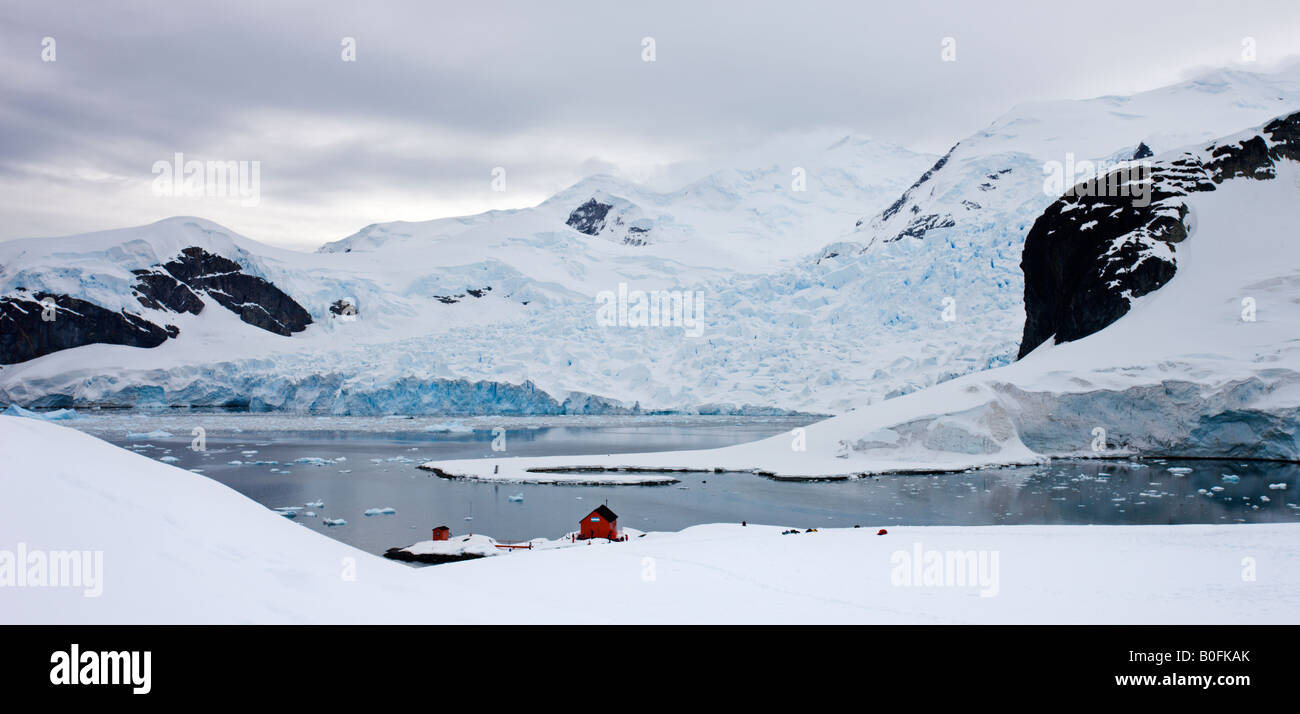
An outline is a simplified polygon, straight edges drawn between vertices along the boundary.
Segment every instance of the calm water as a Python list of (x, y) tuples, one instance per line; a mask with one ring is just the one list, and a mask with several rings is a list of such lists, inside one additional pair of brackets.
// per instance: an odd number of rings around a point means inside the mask
[[(838, 482), (786, 482), (743, 473), (680, 475), (681, 484), (654, 486), (578, 486), (484, 483), (441, 479), (415, 467), (427, 459), (491, 457), (492, 427), (505, 428), (509, 456), (710, 448), (754, 440), (809, 423), (813, 419), (725, 417), (470, 419), (448, 424), (446, 419), (336, 418), (163, 412), (94, 415), (69, 424), (129, 449), (209, 476), (272, 508), (324, 501), (314, 517), (298, 516), (298, 523), (373, 553), (427, 539), (432, 525), (449, 525), (454, 533), (479, 532), (506, 541), (558, 536), (575, 529), (579, 518), (604, 501), (620, 515), (620, 524), (642, 530), (674, 530), (701, 523), (742, 521), (800, 527), (1021, 524), (1135, 524), (1293, 522), (1300, 520), (1300, 466), (1236, 461), (1061, 461), (1049, 465), (930, 476), (886, 476)], [(194, 425), (206, 429), (207, 451), (195, 452), (190, 447)], [(392, 506), (397, 514), (365, 517), (365, 509)], [(325, 527), (323, 518), (345, 518), (347, 526)], [(1181, 477), (1167, 469), (1192, 468)], [(161, 430), (174, 436), (141, 435)], [(302, 457), (321, 461), (293, 463)]]

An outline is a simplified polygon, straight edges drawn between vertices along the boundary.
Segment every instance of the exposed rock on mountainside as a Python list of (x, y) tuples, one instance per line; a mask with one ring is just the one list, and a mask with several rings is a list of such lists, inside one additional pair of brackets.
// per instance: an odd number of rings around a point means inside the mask
[(640, 208), (628, 201), (612, 196), (594, 196), (569, 214), (565, 224), (582, 233), (592, 236), (603, 236), (627, 245), (639, 246), (647, 244), (653, 222), (648, 219), (641, 218)]
[[(1147, 171), (1138, 165), (1122, 167), (1077, 186), (1050, 206), (1035, 223), (1027, 236), (1021, 266), (1025, 276), (1026, 321), (1018, 357), (1023, 357), (1051, 337), (1058, 343), (1080, 339), (1107, 326), (1129, 311), (1132, 300), (1162, 287), (1176, 272), (1176, 246), (1195, 230), (1194, 218), (1183, 198), (1190, 192), (1212, 191), (1224, 181), (1242, 177), (1264, 181), (1276, 175), (1275, 162), (1281, 159), (1300, 160), (1300, 112), (1268, 122), (1260, 133), (1227, 140), (1174, 158), (1155, 162)], [(1149, 202), (1143, 200), (1137, 181), (1149, 181)]]
[(195, 290), (202, 290), (223, 306), (240, 316), (243, 321), (274, 333), (286, 336), (302, 331), (313, 320), (307, 311), (273, 284), (259, 277), (244, 273), (237, 263), (221, 256), (209, 253), (197, 247), (183, 249), (181, 256), (162, 266), (166, 271)]
[[(245, 273), (238, 263), (196, 247), (188, 247), (168, 263), (131, 271), (137, 277), (130, 291), (144, 309), (161, 313), (201, 314), (205, 304), (198, 294), (205, 294), (249, 324), (286, 337), (302, 330), (313, 321), (309, 313), (289, 296), (265, 279)], [(65, 295), (43, 292), (30, 296), (19, 294), (0, 297), (0, 364), (14, 364), (73, 347), (100, 343), (152, 348), (179, 334), (177, 326), (159, 324), (163, 319), (134, 314), (127, 311), (114, 312), (92, 302)]]
[(113, 312), (92, 303), (64, 295), (37, 293), (31, 297), (11, 296), (0, 298), (0, 364), (18, 363), (60, 350), (92, 343), (118, 344), (139, 347), (154, 347), (179, 333), (174, 326), (162, 327), (140, 317), (126, 312)]

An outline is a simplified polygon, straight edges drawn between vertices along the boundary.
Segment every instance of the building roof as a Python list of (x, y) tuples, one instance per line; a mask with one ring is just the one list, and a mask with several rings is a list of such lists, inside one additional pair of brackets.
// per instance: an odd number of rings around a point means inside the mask
[(436, 527), (432, 530), (450, 530), (448, 526), (444, 525), (441, 525)]
[(602, 504), (591, 512), (583, 520), (592, 515), (598, 515), (611, 522), (617, 519), (617, 515), (605, 505)]

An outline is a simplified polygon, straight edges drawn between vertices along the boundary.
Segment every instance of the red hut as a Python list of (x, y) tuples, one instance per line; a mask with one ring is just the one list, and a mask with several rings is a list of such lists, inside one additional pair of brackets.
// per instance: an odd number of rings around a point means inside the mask
[(448, 526), (443, 525), (436, 527), (432, 530), (432, 540), (437, 541), (445, 541), (449, 540), (451, 534)]
[(617, 515), (605, 505), (601, 505), (591, 512), (580, 521), (580, 529), (577, 538), (581, 539), (604, 538), (616, 541), (619, 537), (617, 522)]

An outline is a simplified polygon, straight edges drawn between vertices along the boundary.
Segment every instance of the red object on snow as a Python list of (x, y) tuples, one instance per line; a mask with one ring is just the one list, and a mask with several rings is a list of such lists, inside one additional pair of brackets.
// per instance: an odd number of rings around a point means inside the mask
[(584, 540), (596, 538), (603, 538), (611, 540), (618, 540), (620, 536), (617, 525), (617, 515), (605, 505), (601, 505), (590, 513), (580, 521), (580, 529), (576, 539)]
[(878, 530), (877, 535), (883, 535), (887, 534), (887, 530), (882, 528)]
[(438, 526), (432, 530), (432, 540), (437, 541), (445, 541), (450, 539), (450, 530), (448, 526)]

